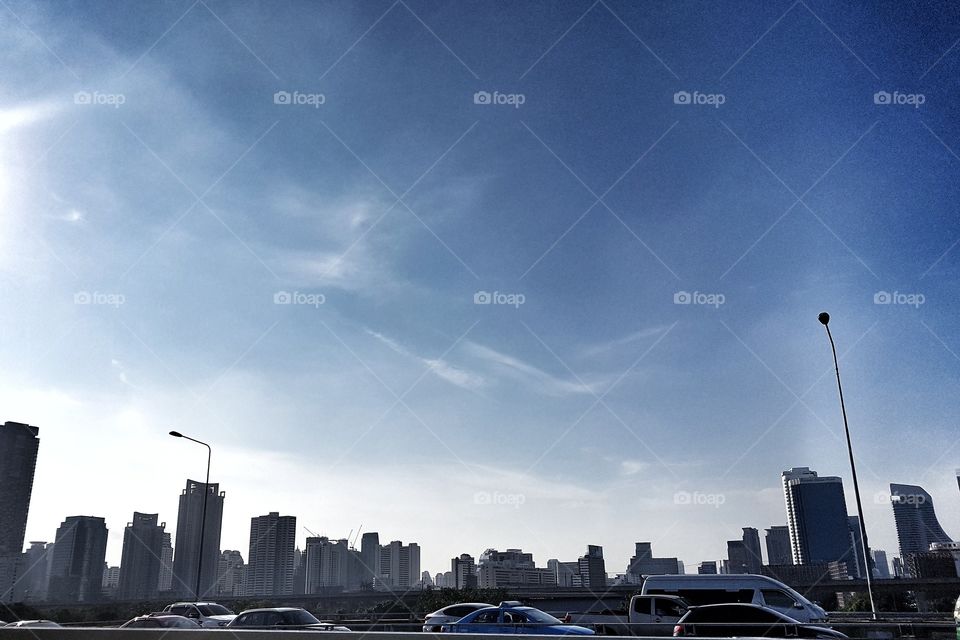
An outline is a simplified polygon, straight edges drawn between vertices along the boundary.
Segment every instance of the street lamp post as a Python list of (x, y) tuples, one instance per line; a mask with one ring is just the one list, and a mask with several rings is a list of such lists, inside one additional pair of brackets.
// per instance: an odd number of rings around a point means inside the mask
[(208, 457), (206, 475), (206, 480), (204, 486), (203, 505), (201, 522), (196, 584), (194, 593), (195, 597), (195, 601), (200, 602), (200, 591), (204, 549), (207, 502), (209, 491), (210, 470), (211, 456), (212, 452), (210, 446), (206, 443), (184, 435), (176, 431), (170, 431), (169, 435), (179, 438), (183, 438), (207, 447), (208, 451)]
[(819, 314), (818, 319), (825, 327), (831, 346), (834, 361), (840, 401), (844, 425), (849, 458), (859, 520), (862, 550), (864, 558), (864, 567), (872, 617), (877, 620), (877, 616), (872, 588), (871, 566), (866, 528), (863, 513), (861, 499), (852, 446), (843, 396), (835, 345), (828, 325), (830, 318), (829, 313), (823, 312)]

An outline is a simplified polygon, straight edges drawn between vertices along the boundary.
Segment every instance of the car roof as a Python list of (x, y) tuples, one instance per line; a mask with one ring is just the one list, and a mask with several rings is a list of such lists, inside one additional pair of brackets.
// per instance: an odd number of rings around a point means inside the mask
[(240, 613), (263, 612), (271, 611), (276, 612), (282, 612), (293, 611), (306, 610), (298, 607), (268, 607), (266, 608), (258, 608), (245, 610)]
[(454, 603), (443, 607), (440, 609), (444, 609), (455, 606), (474, 606), (483, 608), (487, 607), (491, 607), (495, 606), (489, 603), (473, 602), (464, 602), (462, 603)]

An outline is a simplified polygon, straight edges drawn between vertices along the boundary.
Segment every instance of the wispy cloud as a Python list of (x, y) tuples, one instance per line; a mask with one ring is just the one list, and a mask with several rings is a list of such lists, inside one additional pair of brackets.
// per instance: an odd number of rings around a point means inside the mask
[(644, 328), (618, 338), (585, 346), (581, 350), (581, 355), (585, 357), (594, 357), (606, 354), (619, 348), (658, 336), (668, 329), (670, 325), (665, 324), (656, 326)]
[(598, 394), (604, 386), (604, 382), (584, 382), (558, 377), (510, 355), (476, 343), (468, 341), (464, 343), (463, 351), (470, 356), (478, 359), (498, 374), (519, 383), (544, 395), (558, 397), (570, 394)]
[(465, 369), (454, 366), (444, 360), (436, 358), (428, 358), (417, 355), (394, 340), (378, 332), (366, 329), (365, 332), (378, 340), (400, 355), (413, 359), (428, 367), (433, 374), (446, 381), (457, 386), (468, 390), (475, 391), (487, 385), (483, 376)]

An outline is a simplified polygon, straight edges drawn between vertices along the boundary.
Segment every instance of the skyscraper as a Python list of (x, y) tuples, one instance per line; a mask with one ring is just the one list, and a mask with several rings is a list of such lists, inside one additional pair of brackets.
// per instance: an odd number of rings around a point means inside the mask
[(607, 579), (602, 547), (597, 545), (588, 545), (587, 553), (578, 559), (578, 573), (574, 582), (574, 586), (586, 587), (595, 590), (601, 590), (606, 588), (606, 583)]
[(848, 522), (850, 541), (853, 552), (853, 561), (849, 563), (849, 572), (852, 577), (863, 579), (866, 574), (866, 564), (864, 555), (860, 520), (858, 516), (848, 516)]
[(37, 427), (15, 422), (6, 422), (0, 428), (0, 602), (11, 602), (17, 567), (23, 551), (26, 524), (33, 484), (39, 441)]
[(818, 564), (838, 561), (848, 563), (851, 568), (850, 573), (854, 573), (856, 560), (853, 550), (842, 482), (839, 477), (820, 477), (807, 467), (786, 471), (782, 473), (787, 506), (787, 514), (794, 564)]
[(132, 521), (128, 523), (124, 531), (123, 543), (117, 596), (118, 600), (145, 600), (157, 598), (166, 522), (158, 524), (158, 514), (149, 514), (134, 512)]
[(279, 516), (279, 512), (271, 512), (267, 515), (251, 518), (251, 522), (246, 584), (247, 595), (258, 596), (291, 595), (293, 591), (294, 558), (296, 529), (296, 516)]
[(927, 552), (932, 544), (952, 541), (942, 528), (937, 518), (931, 496), (920, 486), (901, 484), (890, 484), (891, 500), (899, 543), (900, 557), (904, 560), (908, 553)]
[(874, 577), (881, 579), (886, 579), (891, 577), (886, 551), (873, 548), (871, 551), (874, 562)]
[(372, 588), (377, 578), (380, 574), (380, 546), (378, 532), (369, 532), (364, 534), (361, 539), (360, 561), (361, 567), (361, 586), (367, 588)]
[(203, 539), (202, 562), (202, 573), (200, 581), (200, 592), (198, 596), (202, 599), (214, 593), (220, 553), (220, 540), (225, 493), (219, 491), (219, 483), (206, 484), (187, 479), (186, 487), (180, 496), (176, 534), (176, 545), (174, 558), (172, 586), (174, 591), (184, 597), (192, 598), (197, 584), (198, 563), (200, 556), (201, 525), (205, 491), (207, 495), (206, 524)]
[(66, 518), (57, 531), (52, 558), (48, 590), (48, 601), (53, 603), (94, 602), (101, 600), (101, 594), (108, 532), (103, 518), (86, 516), (71, 516)]
[(765, 530), (765, 538), (767, 553), (767, 561), (769, 565), (787, 565), (792, 564), (792, 558), (789, 528), (786, 526), (773, 526)]
[(173, 567), (173, 560), (174, 552), (171, 541), (171, 534), (168, 532), (164, 532), (162, 538), (160, 561), (160, 567), (158, 577), (158, 592), (161, 594), (172, 590)]

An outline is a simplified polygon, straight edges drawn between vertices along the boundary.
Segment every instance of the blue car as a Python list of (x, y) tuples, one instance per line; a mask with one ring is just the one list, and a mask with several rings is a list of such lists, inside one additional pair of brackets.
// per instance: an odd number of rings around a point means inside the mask
[(521, 605), (513, 602), (505, 602), (496, 607), (486, 607), (469, 614), (452, 624), (444, 624), (440, 630), (444, 633), (477, 633), (510, 634), (571, 635), (594, 635), (594, 631), (580, 626), (565, 624), (558, 619), (538, 609)]

